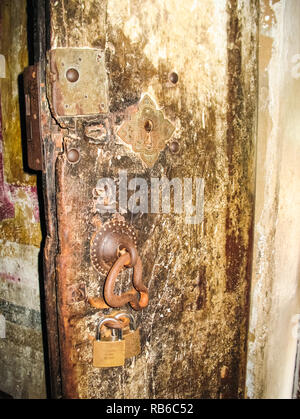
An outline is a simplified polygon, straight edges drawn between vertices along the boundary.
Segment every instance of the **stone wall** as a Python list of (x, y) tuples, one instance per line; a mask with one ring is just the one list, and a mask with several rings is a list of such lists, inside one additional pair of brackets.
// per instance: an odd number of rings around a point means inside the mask
[(265, 0), (260, 2), (261, 7), (260, 20), (259, 90), (257, 155), (255, 219), (255, 238), (254, 249), (248, 359), (247, 390), (249, 398), (291, 398), (292, 392), (297, 336), (297, 326), (300, 310), (300, 225), (299, 221), (300, 207), (300, 128), (299, 124), (300, 100), (300, 2), (296, 0)]
[(41, 326), (39, 280), (38, 263), (41, 238), (36, 180), (36, 176), (25, 172), (26, 164), (22, 150), (22, 134), (20, 118), (19, 91), (22, 85), (21, 73), (28, 64), (26, 2), (21, 0), (7, 0), (0, 3), (0, 53), (5, 57), (5, 77), (0, 79), (1, 94), (0, 135), (0, 306), (0, 313), (5, 319), (5, 337), (0, 338), (0, 390), (17, 398), (40, 398), (45, 396), (44, 361)]

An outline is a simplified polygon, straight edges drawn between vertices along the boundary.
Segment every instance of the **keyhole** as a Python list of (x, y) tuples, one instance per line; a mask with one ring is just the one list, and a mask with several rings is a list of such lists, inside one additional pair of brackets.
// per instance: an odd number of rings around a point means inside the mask
[(147, 132), (151, 132), (153, 129), (153, 122), (150, 120), (146, 120), (144, 126), (144, 127)]

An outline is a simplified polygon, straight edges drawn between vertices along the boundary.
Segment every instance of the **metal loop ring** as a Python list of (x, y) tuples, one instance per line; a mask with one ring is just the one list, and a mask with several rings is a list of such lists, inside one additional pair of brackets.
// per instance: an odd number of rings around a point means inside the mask
[(96, 340), (100, 340), (101, 336), (101, 327), (106, 323), (110, 323), (110, 325), (108, 325), (108, 327), (118, 329), (122, 329), (124, 325), (116, 319), (113, 317), (108, 317), (100, 320), (97, 326), (96, 333)]
[(122, 268), (130, 264), (130, 254), (126, 252), (118, 258), (110, 270), (105, 282), (104, 289), (104, 297), (108, 305), (112, 307), (121, 307), (128, 303), (129, 303), (134, 310), (140, 310), (148, 305), (148, 290), (145, 286), (142, 281), (142, 264), (141, 260), (139, 256), (137, 258), (136, 263), (133, 268), (133, 288), (126, 292), (121, 295), (114, 294), (115, 283), (118, 276)]
[(122, 317), (125, 317), (129, 319), (130, 321), (129, 326), (131, 331), (136, 329), (136, 325), (135, 320), (132, 314), (126, 312), (122, 312), (115, 315), (114, 318), (118, 319), (122, 319)]

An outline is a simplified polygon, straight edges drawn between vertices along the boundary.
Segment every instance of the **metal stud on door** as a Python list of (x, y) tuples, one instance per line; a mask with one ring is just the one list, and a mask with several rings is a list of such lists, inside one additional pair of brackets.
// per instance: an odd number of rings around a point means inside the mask
[(128, 313), (124, 312), (120, 312), (122, 313), (119, 313), (114, 316), (116, 319), (129, 318), (130, 320), (129, 328), (130, 328), (129, 332), (123, 334), (125, 342), (125, 359), (134, 357), (135, 356), (139, 355), (141, 351), (140, 338), (140, 334), (139, 329), (136, 328), (135, 321), (132, 315)]
[[(107, 318), (101, 319), (97, 327), (96, 338), (93, 345), (93, 366), (97, 368), (105, 368), (112, 367), (123, 366), (125, 361), (125, 341), (122, 335), (122, 327), (118, 328), (119, 323), (115, 318)], [(112, 335), (111, 340), (107, 341), (105, 340), (101, 340), (101, 328), (106, 322), (107, 324), (112, 321), (117, 327), (118, 332), (117, 336)]]

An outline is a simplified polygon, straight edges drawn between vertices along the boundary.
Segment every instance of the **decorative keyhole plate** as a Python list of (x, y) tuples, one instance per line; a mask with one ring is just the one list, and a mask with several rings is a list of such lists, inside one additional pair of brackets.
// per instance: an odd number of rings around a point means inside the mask
[(120, 138), (127, 144), (131, 146), (133, 151), (139, 154), (140, 157), (148, 167), (152, 167), (156, 161), (160, 153), (165, 147), (166, 143), (170, 138), (174, 132), (175, 128), (173, 124), (166, 118), (161, 110), (159, 110), (153, 99), (147, 94), (145, 94), (139, 103), (137, 112), (133, 113), (130, 119), (123, 122), (117, 133)]

